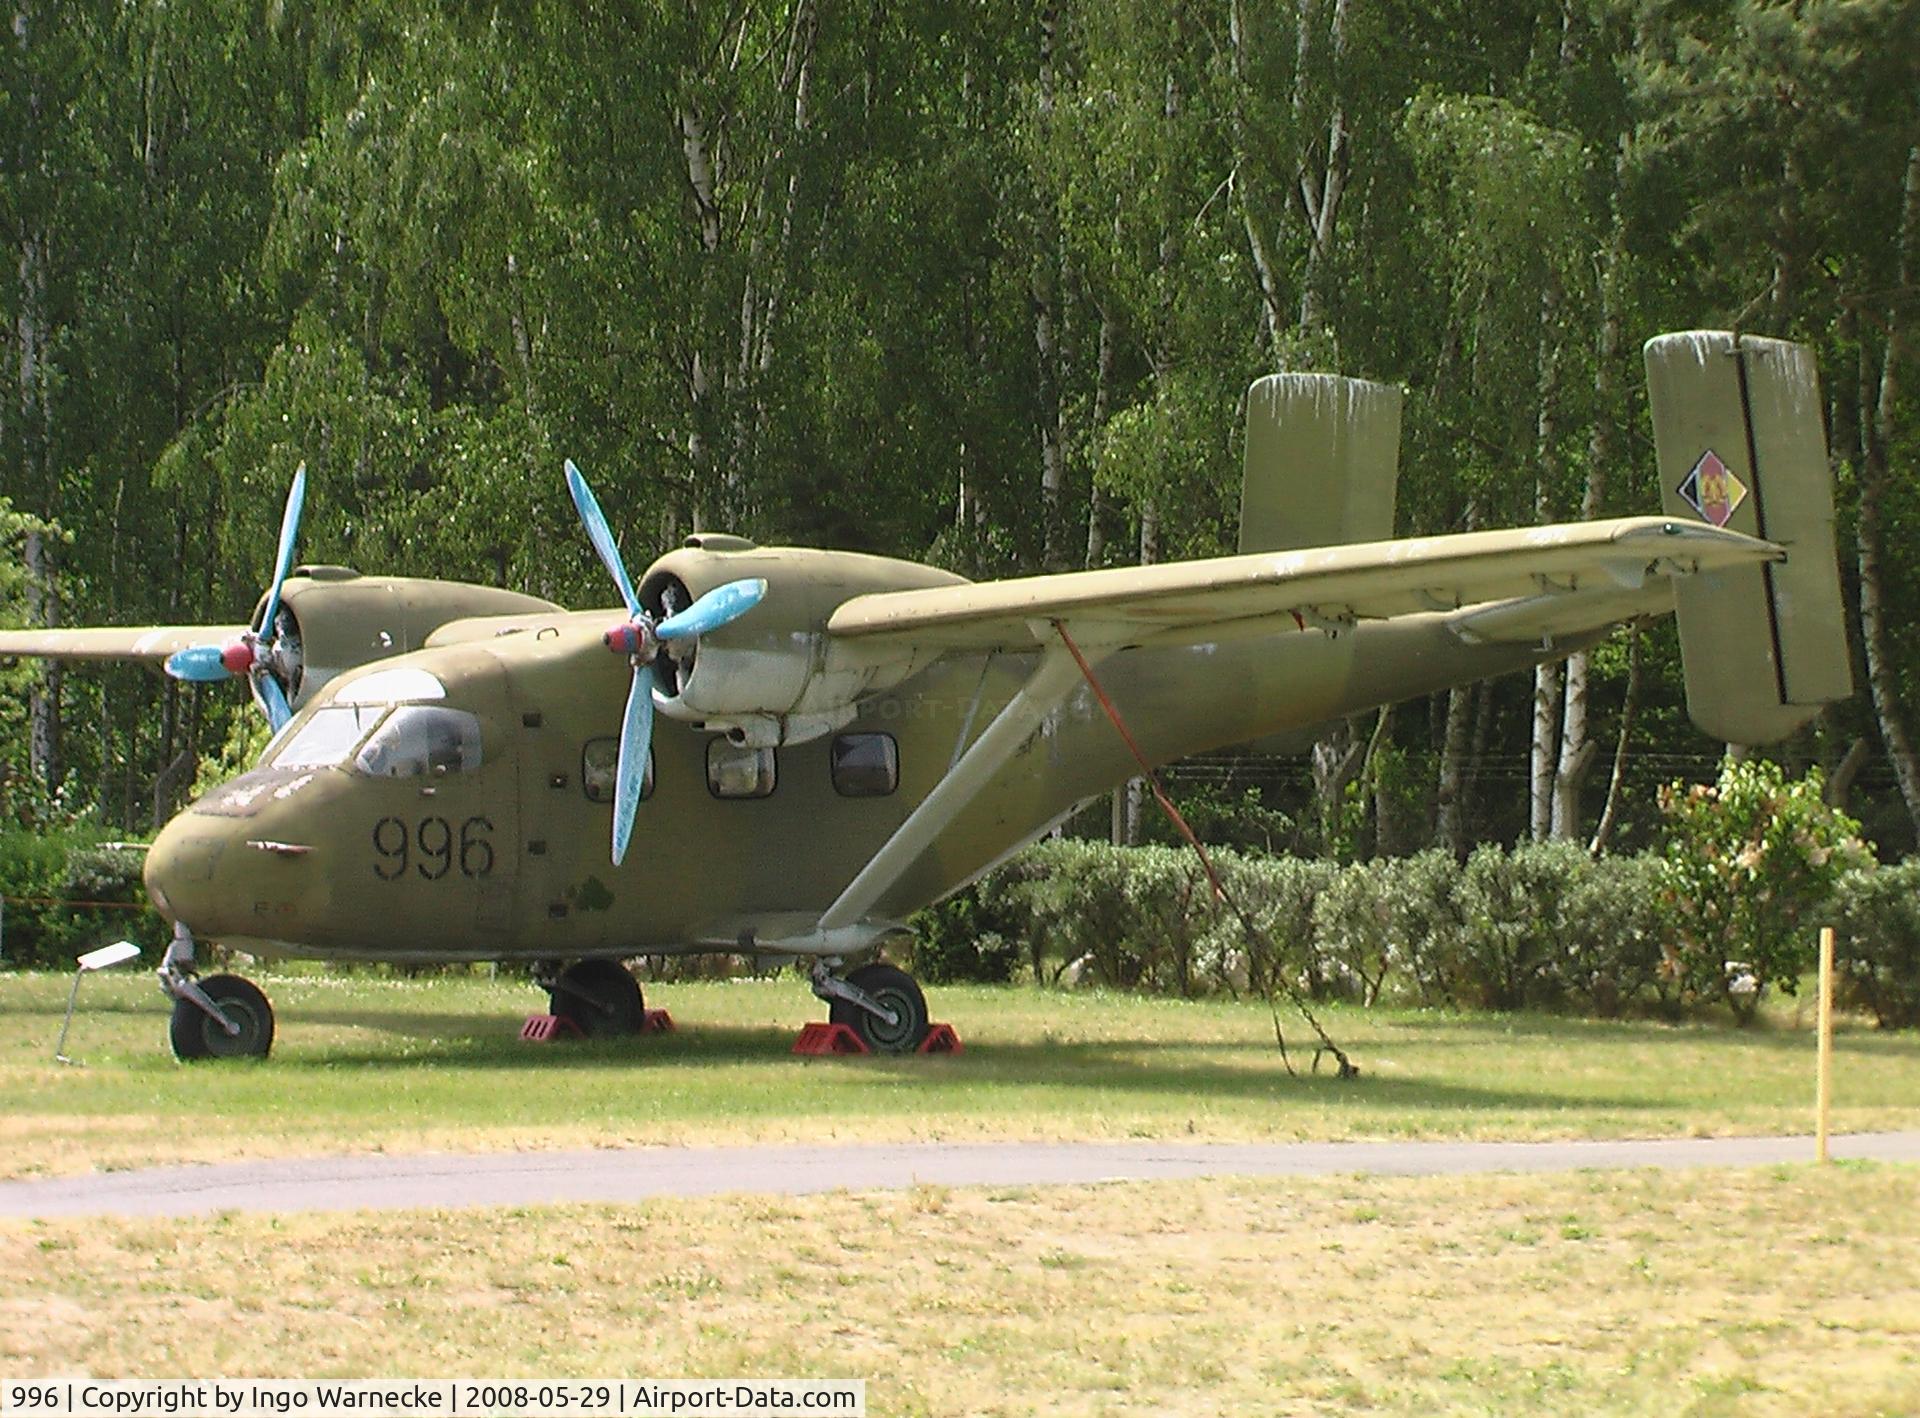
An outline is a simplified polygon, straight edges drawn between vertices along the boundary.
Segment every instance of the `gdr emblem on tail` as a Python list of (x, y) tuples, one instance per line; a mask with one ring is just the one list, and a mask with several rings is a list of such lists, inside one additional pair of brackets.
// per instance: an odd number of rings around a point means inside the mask
[(1749, 490), (1712, 450), (1708, 449), (1699, 459), (1676, 491), (1702, 518), (1717, 527), (1725, 527), (1747, 496)]

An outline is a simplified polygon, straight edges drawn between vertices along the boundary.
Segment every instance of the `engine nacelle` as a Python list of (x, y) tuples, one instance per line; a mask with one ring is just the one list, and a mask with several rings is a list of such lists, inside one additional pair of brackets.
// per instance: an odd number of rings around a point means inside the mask
[[(342, 566), (316, 565), (296, 567), (282, 589), (279, 632), (267, 664), (296, 709), (338, 673), (373, 661), (421, 648), (435, 630), (450, 622), (477, 617), (523, 615), (562, 610), (551, 601), (483, 585), (404, 577), (366, 576)], [(254, 624), (264, 612), (264, 598), (254, 611)]]
[(830, 636), (824, 628), (836, 607), (863, 594), (963, 584), (966, 578), (928, 566), (858, 553), (789, 548), (761, 548), (738, 537), (701, 533), (650, 566), (637, 592), (641, 603), (653, 616), (664, 618), (724, 583), (747, 578), (765, 578), (769, 592), (751, 612), (693, 642), (667, 642), (653, 663), (653, 699), (659, 712), (727, 735), (733, 742), (758, 747), (804, 742), (829, 733), (853, 719), (862, 700), (895, 687), (938, 657), (938, 649), (882, 648)]

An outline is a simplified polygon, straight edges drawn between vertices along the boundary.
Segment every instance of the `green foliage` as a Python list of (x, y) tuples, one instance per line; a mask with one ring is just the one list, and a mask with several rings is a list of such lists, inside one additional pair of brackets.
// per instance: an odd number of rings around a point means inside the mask
[(201, 760), (198, 775), (191, 790), (191, 798), (198, 799), (223, 783), (249, 770), (259, 759), (273, 734), (263, 714), (248, 713), (234, 718), (219, 751)]
[(1845, 872), (1870, 867), (1873, 857), (1858, 835), (1858, 823), (1822, 801), (1823, 778), (1817, 769), (1792, 782), (1778, 765), (1763, 759), (1727, 758), (1714, 785), (1671, 784), (1660, 797), (1666, 824), (1659, 895), (1669, 928), (1663, 970), (1685, 999), (1719, 1000), (1729, 1005), (1742, 1023), (1752, 1020), (1760, 990), (1772, 984), (1790, 993), (1815, 956), (1814, 932)]
[(913, 931), (912, 970), (927, 983), (1005, 983), (1012, 979), (1023, 960), (1018, 944), (1000, 933), (977, 893), (968, 889), (916, 914), (911, 923)]
[(1871, 1011), (1882, 1028), (1920, 1028), (1920, 861), (1850, 873), (1840, 881), (1832, 911), (1837, 931), (1837, 992), (1842, 1005)]
[[(1129, 848), (1069, 839), (1039, 843), (921, 919), (920, 967), (943, 978), (1005, 978), (1014, 952), (1024, 950), (1040, 982), (1086, 982), (1183, 994), (1220, 990), (1260, 994), (1281, 979), (1317, 998), (1344, 998), (1366, 1005), (1408, 1001), (1445, 1008), (1573, 1010), (1605, 1018), (1645, 1010), (1670, 1015), (1729, 1003), (1726, 989), (1706, 990), (1673, 978), (1672, 869), (1668, 857), (1652, 854), (1595, 859), (1567, 842), (1479, 848), (1462, 864), (1439, 850), (1348, 865), (1218, 848), (1212, 854), (1221, 879), (1255, 924), (1251, 938), (1235, 914), (1217, 904), (1190, 850), (1156, 846)], [(1827, 857), (1849, 935), (1843, 958), (1852, 999), (1893, 1027), (1920, 1022), (1920, 912), (1912, 905), (1919, 866), (1875, 872), (1844, 843)]]
[(83, 825), (43, 831), (0, 830), (0, 897), (4, 897), (4, 936), (0, 940), (0, 956), (8, 966), (70, 967), (73, 956), (123, 936), (150, 947), (166, 938), (166, 924), (146, 906), (141, 877), (144, 856), (139, 850), (107, 847), (105, 833)]
[[(1902, 183), (1917, 121), (1912, 0), (1619, 7), (1162, 6), (970, 6), (963, 24), (927, 0), (877, 7), (452, 7), (379, 0), (315, 7), (228, 0), (128, 0), (119, 6), (22, 7), (0, 94), (13, 123), (3, 191), (14, 257), (3, 269), (14, 391), (0, 477), (12, 504), (71, 529), (52, 566), (66, 623), (231, 623), (254, 601), (292, 467), (315, 474), (301, 558), (502, 583), (579, 605), (607, 594), (557, 486), (562, 453), (593, 475), (636, 565), (696, 525), (933, 559), (972, 574), (1219, 551), (1232, 543), (1242, 390), (1271, 369), (1326, 368), (1407, 389), (1399, 524), (1412, 534), (1571, 512), (1590, 467), (1612, 512), (1652, 507), (1644, 458), (1630, 458), (1640, 340), (1657, 329), (1730, 322), (1815, 343), (1826, 373), (1834, 454), (1856, 469), (1870, 443), (1896, 468), (1914, 457), (1915, 383), (1897, 360), (1877, 431), (1880, 367), (1914, 340)], [(68, 675), (61, 751), (83, 796), (128, 816), (179, 752), (211, 752), (243, 704), (130, 675), (107, 691), (93, 669)], [(1371, 781), (1309, 819), (1343, 859), (1430, 841), (1433, 736), (1408, 713), (1375, 755)], [(1461, 799), (1485, 837), (1513, 835), (1489, 785), (1528, 736), (1514, 685), (1492, 690)], [(1697, 752), (1666, 637), (1653, 641), (1629, 775), (1658, 756)], [(0, 755), (12, 819), (60, 812), (23, 785), (25, 669), (0, 671)], [(1884, 504), (1888, 603), (1913, 586), (1920, 502), (1903, 483)], [(1595, 737), (1610, 733), (1623, 678), (1602, 654), (1592, 709)], [(1865, 697), (1832, 713), (1827, 732), (1881, 742)], [(1889, 703), (1913, 700), (1920, 656), (1896, 644)], [(1644, 839), (1651, 782), (1634, 779), (1619, 843)], [(1244, 812), (1237, 845), (1283, 847), (1289, 830)], [(1850, 532), (1859, 486), (1842, 479), (1839, 517)], [(20, 573), (0, 556), (0, 615)]]

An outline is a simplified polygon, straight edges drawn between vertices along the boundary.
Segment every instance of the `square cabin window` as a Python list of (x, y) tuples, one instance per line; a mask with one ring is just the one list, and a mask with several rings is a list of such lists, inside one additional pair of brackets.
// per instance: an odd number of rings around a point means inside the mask
[(773, 748), (753, 748), (737, 746), (722, 738), (714, 738), (708, 743), (707, 772), (710, 791), (716, 798), (729, 799), (765, 798), (773, 793), (776, 782), (776, 760)]
[[(586, 799), (595, 803), (610, 803), (614, 801), (619, 739), (611, 737), (589, 739), (583, 746), (581, 764), (581, 786)], [(643, 802), (653, 794), (655, 777), (655, 760), (650, 746), (640, 795)]]
[(881, 733), (858, 733), (837, 736), (831, 744), (831, 771), (834, 788), (841, 796), (855, 798), (888, 796), (897, 790), (899, 776), (897, 743), (892, 735)]

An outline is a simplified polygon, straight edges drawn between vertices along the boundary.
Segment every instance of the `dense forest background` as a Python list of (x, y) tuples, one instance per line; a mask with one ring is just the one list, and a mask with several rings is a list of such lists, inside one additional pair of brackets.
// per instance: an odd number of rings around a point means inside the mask
[[(301, 559), (494, 582), (589, 606), (608, 594), (559, 481), (563, 455), (589, 471), (636, 565), (696, 527), (927, 558), (978, 576), (1209, 554), (1233, 546), (1244, 387), (1274, 369), (1334, 370), (1404, 385), (1403, 533), (1656, 509), (1638, 347), (1664, 329), (1729, 326), (1811, 342), (1822, 365), (1861, 694), (1777, 752), (1796, 770), (1814, 764), (1889, 855), (1913, 847), (1920, 795), (1911, 713), (1920, 571), (1914, 340), (1920, 293), (1920, 1), (1451, 0), (801, 0), (670, 4), (15, 0), (0, 59), (0, 615), (17, 624), (241, 620), (266, 579), (286, 485), (302, 461), (313, 477)], [(1657, 782), (1712, 776), (1720, 751), (1686, 725), (1670, 628), (1652, 627), (1536, 675), (1464, 689), (1345, 726), (1302, 757), (1219, 756), (1175, 770), (1176, 787), (1216, 835), (1344, 856), (1547, 836), (1627, 845), (1647, 837)], [(133, 830), (165, 817), (245, 717), (244, 695), (127, 669), (54, 673), (7, 670), (0, 719), (5, 815), (20, 825), (79, 810)], [(1116, 831), (1152, 831), (1122, 800)]]

